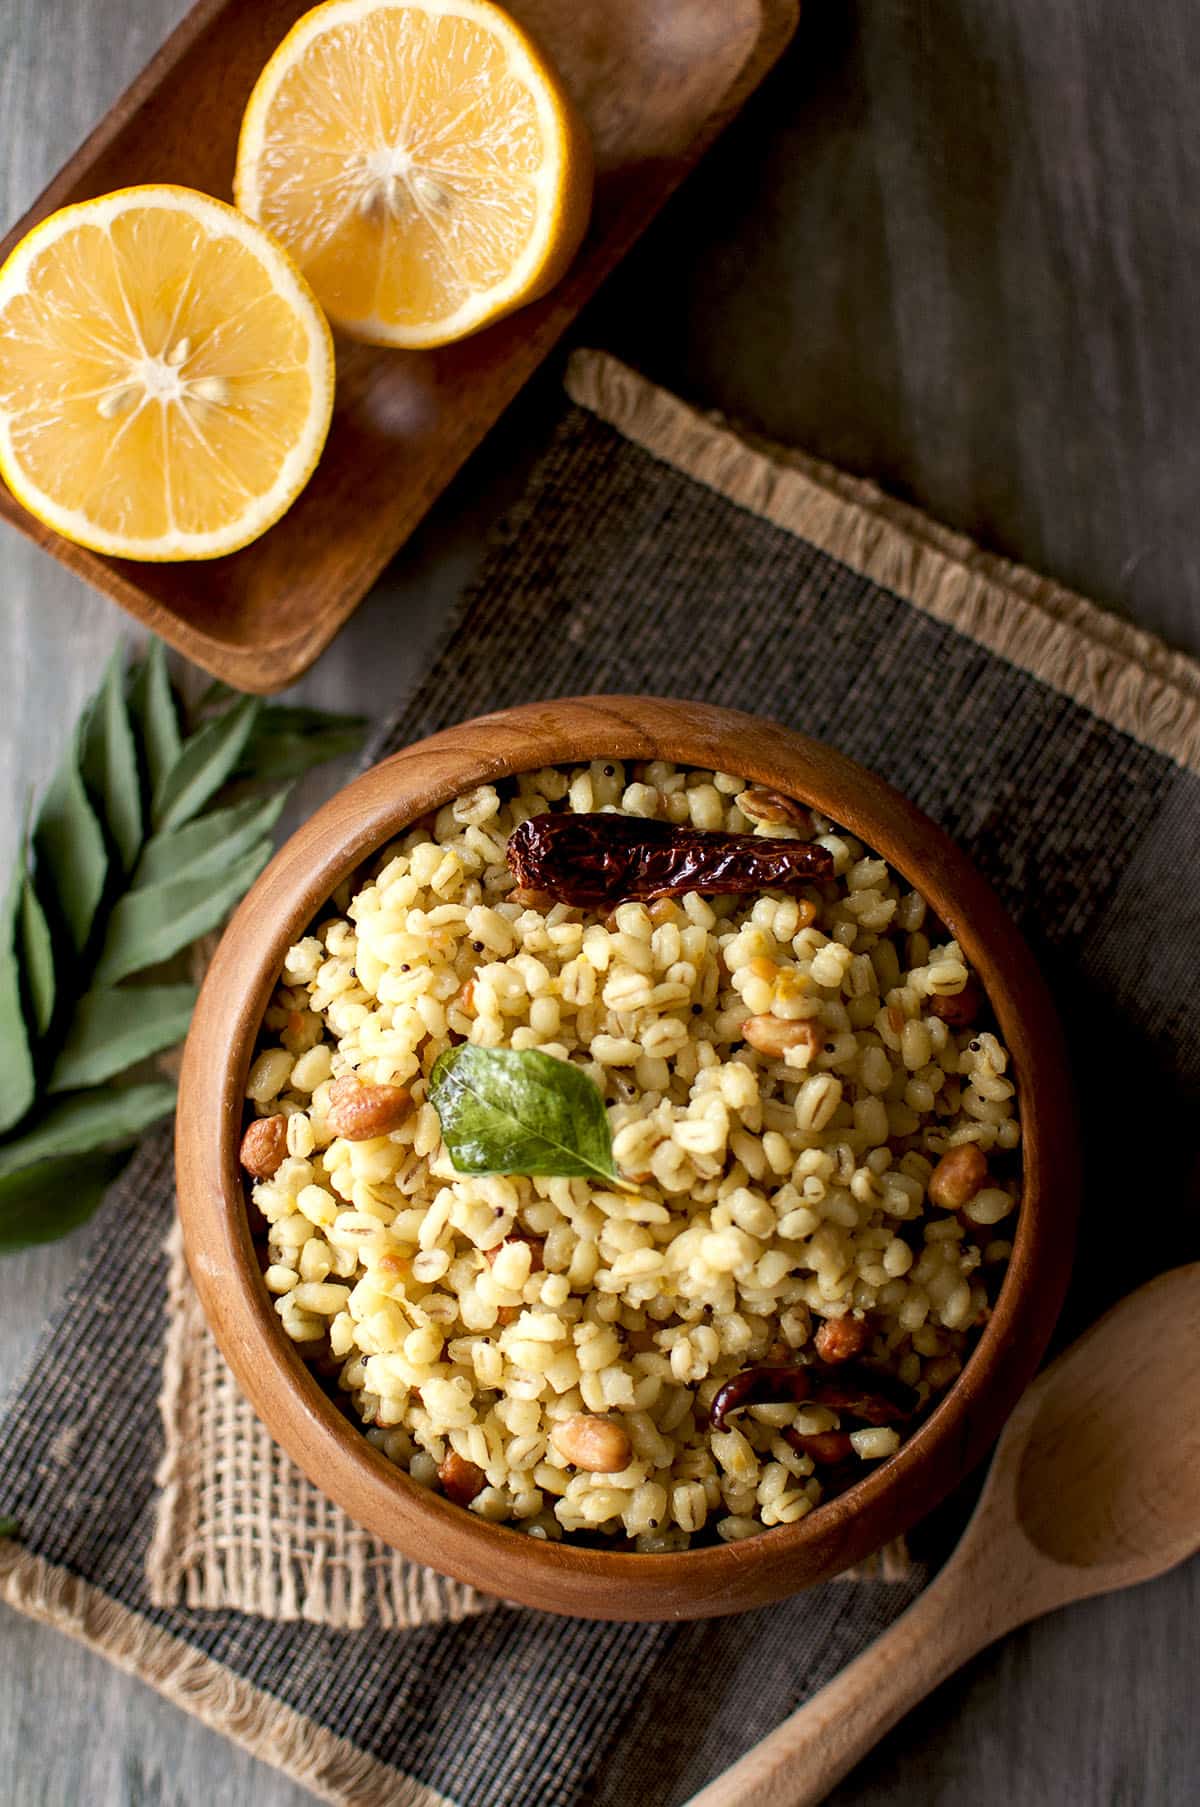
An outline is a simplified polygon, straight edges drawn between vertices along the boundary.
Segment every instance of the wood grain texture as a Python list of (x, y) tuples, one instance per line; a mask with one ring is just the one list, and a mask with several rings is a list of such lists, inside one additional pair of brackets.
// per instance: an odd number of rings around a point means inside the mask
[[(511, 0), (510, 10), (545, 46), (589, 129), (597, 168), (592, 223), (566, 277), (541, 299), (464, 341), (429, 351), (382, 350), (338, 337), (335, 407), (325, 450), (311, 481), (280, 522), (252, 544), (221, 560), (144, 565), (75, 546), (29, 514), (0, 486), (0, 514), (205, 669), (246, 691), (277, 691), (293, 681), (329, 642), (441, 491), (583, 306), (778, 57), (796, 24), (797, 0), (676, 0), (665, 14), (656, 0)], [(72, 202), (142, 182), (180, 183), (228, 199), (241, 115), (256, 76), (309, 0), (201, 0), (0, 245), (0, 260), (46, 213)]]
[[(621, 696), (555, 700), (500, 711), (444, 731), (397, 753), (333, 798), (281, 849), (236, 912), (209, 966), (185, 1049), (176, 1122), (176, 1164), (180, 1218), (188, 1263), (210, 1326), (239, 1383), (274, 1437), (321, 1489), (384, 1542), (488, 1593), (546, 1610), (600, 1619), (691, 1619), (743, 1611), (831, 1577), (907, 1530), (959, 1483), (981, 1457), (1036, 1368), (1060, 1309), (1071, 1262), (1078, 1183), (1073, 1106), (1062, 1037), (1036, 965), (993, 893), (947, 836), (887, 784), (829, 746), (752, 716), (696, 703)], [(539, 1542), (481, 1520), (413, 1482), (380, 1454), (326, 1395), (282, 1328), (262, 1280), (238, 1158), (247, 1072), (284, 955), (341, 884), (415, 819), (483, 783), (548, 765), (605, 757), (669, 761), (734, 773), (817, 807), (879, 853), (918, 890), (953, 934), (984, 985), (1011, 1057), (1022, 1100), (1023, 1191), (1012, 1255), (998, 1301), (964, 1371), (939, 1406), (892, 1459), (807, 1517), (766, 1537), (660, 1557)]]
[[(1196, 524), (1200, 287), (1200, 137), (1193, 72), (1200, 63), (1200, 11), (1188, 0), (1139, 9), (1111, 0), (808, 0), (796, 42), (771, 78), (593, 304), (579, 330), (685, 394), (868, 474), (986, 542), (1079, 587), (1192, 652), (1200, 654), (1200, 536)], [(1200, 1770), (1200, 1719), (1195, 1710), (1200, 1560), (1157, 1581), (1041, 1619), (980, 1654), (899, 1725), (830, 1798), (837, 1807), (1191, 1807)], [(57, 1633), (2, 1611), (7, 1682), (0, 1692), (0, 1762), (11, 1807), (300, 1807), (312, 1797)], [(482, 534), (520, 484), (522, 462), (556, 404), (553, 369), (524, 393), (304, 681), (299, 696), (332, 708), (390, 708), (426, 661), (450, 602), (477, 568)], [(0, 8), (0, 193), (5, 221), (17, 218), (184, 13), (184, 0), (7, 0)], [(1, 523), (0, 657), (11, 684), (0, 734), (0, 849), (12, 848), (24, 787), (47, 776), (71, 718), (129, 621), (107, 600)], [(14, 1380), (79, 1260), (86, 1233), (0, 1265), (0, 1379)], [(1163, 1174), (1186, 1166), (1193, 1130), (1154, 1118)], [(1155, 1077), (1130, 1074), (1136, 1097), (1153, 1113)]]
[[(607, 285), (594, 334), (602, 344), (688, 398), (871, 479), (994, 551), (1026, 563), (1188, 649), (1200, 634), (1200, 544), (1195, 529), (1200, 460), (1195, 398), (1200, 391), (1200, 208), (1200, 125), (1188, 71), (1200, 67), (1200, 8), (1181, 0), (1136, 7), (1119, 0), (808, 0), (796, 39), (753, 107), (671, 208), (670, 218)], [(669, 293), (673, 305), (647, 309), (645, 296)]]
[(923, 1594), (870, 1648), (729, 1770), (697, 1794), (687, 1807), (816, 1807), (883, 1734), (970, 1656), (1008, 1631), (1058, 1607), (1153, 1580), (1200, 1548), (1200, 1267), (1194, 1264), (1161, 1276), (1125, 1298), (1032, 1385), (1001, 1436), (978, 1506), (953, 1555)]

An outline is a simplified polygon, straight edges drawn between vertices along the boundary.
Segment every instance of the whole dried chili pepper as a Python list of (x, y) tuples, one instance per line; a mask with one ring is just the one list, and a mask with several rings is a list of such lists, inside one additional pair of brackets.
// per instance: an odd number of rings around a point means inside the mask
[(760, 1365), (749, 1367), (727, 1381), (716, 1393), (710, 1411), (710, 1425), (715, 1430), (724, 1430), (727, 1414), (748, 1405), (759, 1404), (804, 1403), (810, 1396), (811, 1370), (802, 1364), (786, 1365)]
[(824, 1406), (869, 1425), (880, 1426), (901, 1421), (914, 1413), (918, 1403), (915, 1391), (885, 1370), (845, 1361), (834, 1369), (813, 1366), (812, 1403)]
[(916, 1392), (887, 1372), (847, 1361), (834, 1368), (815, 1362), (748, 1367), (723, 1385), (715, 1395), (710, 1411), (710, 1426), (716, 1430), (724, 1429), (728, 1413), (753, 1404), (808, 1403), (824, 1406), (870, 1425), (879, 1426), (901, 1421), (917, 1410)]
[(583, 908), (608, 908), (622, 901), (639, 901), (689, 892), (740, 893), (770, 888), (784, 890), (833, 876), (833, 855), (824, 847), (802, 841), (702, 831), (653, 819), (606, 813), (544, 813), (525, 820), (512, 832), (507, 845), (507, 860), (520, 888), (547, 892), (557, 901)]

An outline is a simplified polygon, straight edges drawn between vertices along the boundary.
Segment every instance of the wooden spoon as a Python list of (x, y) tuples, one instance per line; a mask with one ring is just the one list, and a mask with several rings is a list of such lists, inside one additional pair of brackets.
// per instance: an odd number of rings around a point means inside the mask
[(1001, 1437), (980, 1501), (955, 1553), (919, 1599), (868, 1650), (731, 1768), (693, 1798), (688, 1807), (814, 1807), (900, 1717), (968, 1659), (1002, 1634), (1056, 1607), (1154, 1578), (1200, 1549), (1200, 1263), (1166, 1273), (1123, 1300), (1050, 1367), (1025, 1394)]

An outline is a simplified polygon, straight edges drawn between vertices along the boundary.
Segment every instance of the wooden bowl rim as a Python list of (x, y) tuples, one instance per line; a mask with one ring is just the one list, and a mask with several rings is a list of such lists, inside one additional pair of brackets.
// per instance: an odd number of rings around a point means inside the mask
[[(699, 703), (645, 696), (596, 696), (521, 705), (464, 722), (395, 753), (340, 791), (281, 848), (238, 909), (223, 936), (197, 1003), (181, 1074), (176, 1140), (179, 1209), (186, 1253), (206, 1317), (239, 1383), (272, 1435), (322, 1490), (391, 1546), (481, 1589), (545, 1609), (616, 1618), (678, 1618), (737, 1611), (828, 1577), (900, 1533), (936, 1504), (985, 1452), (1037, 1366), (1057, 1316), (1069, 1273), (1078, 1187), (1076, 1137), (1065, 1049), (1052, 1005), (1031, 955), (991, 889), (945, 833), (884, 781), (826, 744), (756, 716)], [(376, 1450), (320, 1388), (285, 1334), (262, 1282), (237, 1158), (246, 1074), (266, 1004), (289, 947), (345, 879), (419, 816), (475, 785), (546, 765), (604, 759), (668, 758), (683, 765), (728, 771), (808, 801), (852, 832), (918, 888), (959, 941), (984, 985), (1018, 1073), (1023, 1129), (1023, 1190), (1012, 1254), (993, 1313), (962, 1372), (942, 1401), (894, 1457), (799, 1522), (745, 1541), (667, 1555), (615, 1552), (538, 1541), (481, 1520), (413, 1482)]]

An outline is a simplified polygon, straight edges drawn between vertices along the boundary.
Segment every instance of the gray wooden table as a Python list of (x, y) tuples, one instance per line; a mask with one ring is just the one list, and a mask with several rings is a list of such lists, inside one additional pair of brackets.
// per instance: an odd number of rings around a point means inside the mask
[[(1123, 0), (809, 1), (799, 41), (767, 88), (592, 308), (583, 332), (699, 402), (880, 480), (991, 547), (1048, 571), (1192, 652), (1200, 652), (1200, 121), (1200, 10), (1189, 0), (1132, 8)], [(971, 1798), (983, 1807), (1176, 1807), (1200, 1798), (1200, 1729), (1194, 1707), (1200, 1565), (1132, 1594), (1090, 1604), (1033, 1627), (978, 1660), (900, 1728), (837, 1796), (838, 1802), (943, 1807)], [(8, 1612), (1, 1613), (0, 1798), (19, 1807), (299, 1806), (310, 1797), (92, 1655)], [(6, 221), (17, 216), (184, 11), (183, 0), (0, 0), (0, 201)], [(384, 712), (420, 668), (445, 609), (474, 569), (484, 532), (519, 480), (520, 456), (552, 402), (552, 376), (526, 396), (297, 693), (330, 706)], [(0, 851), (11, 847), (24, 794), (48, 775), (67, 726), (125, 621), (117, 610), (4, 529), (0, 667), (11, 679), (4, 712)], [(15, 1377), (79, 1258), (71, 1241), (0, 1267), (0, 1379)]]

